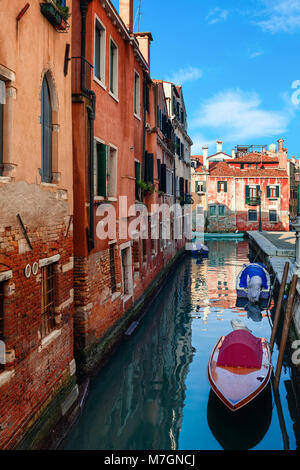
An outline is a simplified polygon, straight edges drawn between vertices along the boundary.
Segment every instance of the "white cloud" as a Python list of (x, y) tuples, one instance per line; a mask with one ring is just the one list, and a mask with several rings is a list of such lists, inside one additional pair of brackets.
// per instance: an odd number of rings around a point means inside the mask
[(194, 81), (197, 80), (202, 77), (202, 72), (199, 68), (193, 67), (191, 67), (191, 66), (184, 69), (180, 69), (176, 72), (170, 77), (165, 80), (173, 83), (177, 85), (181, 85), (186, 82), (190, 81)]
[(203, 132), (210, 133), (214, 130), (219, 135), (223, 136), (222, 140), (225, 142), (238, 142), (245, 141), (256, 138), (264, 138), (282, 134), (286, 131), (291, 116), (288, 110), (280, 111), (262, 109), (262, 105), (261, 100), (258, 94), (254, 92), (244, 92), (237, 89), (235, 90), (226, 90), (216, 94), (210, 99), (202, 103), (198, 113), (189, 121), (189, 128), (194, 130), (196, 136), (198, 128)]
[(263, 54), (264, 56), (264, 52), (262, 50), (258, 50), (256, 51), (250, 52), (249, 57), (251, 59), (262, 56)]
[(264, 10), (260, 12), (260, 16), (264, 16), (264, 19), (255, 22), (260, 26), (263, 31), (269, 32), (274, 34), (280, 32), (294, 32), (295, 30), (300, 28), (300, 0), (263, 0)]
[(210, 10), (208, 14), (205, 19), (206, 20), (208, 24), (213, 24), (218, 23), (224, 21), (226, 21), (227, 18), (229, 13), (228, 10), (226, 10), (219, 8), (215, 8), (211, 10)]

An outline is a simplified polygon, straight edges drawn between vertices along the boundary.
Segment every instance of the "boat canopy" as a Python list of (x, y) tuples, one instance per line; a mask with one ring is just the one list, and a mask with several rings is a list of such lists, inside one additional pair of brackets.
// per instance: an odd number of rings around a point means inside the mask
[(261, 277), (262, 281), (262, 287), (265, 289), (269, 289), (268, 281), (265, 267), (257, 263), (255, 265), (254, 263), (246, 266), (242, 271), (240, 277), (238, 281), (238, 287), (241, 288), (248, 288), (247, 281), (248, 275), (251, 279), (253, 276), (257, 276)]
[(245, 330), (235, 330), (226, 336), (219, 350), (219, 353), (217, 361), (217, 366), (232, 367), (260, 368), (262, 363), (262, 355), (263, 353), (261, 339), (254, 336), (249, 332)]

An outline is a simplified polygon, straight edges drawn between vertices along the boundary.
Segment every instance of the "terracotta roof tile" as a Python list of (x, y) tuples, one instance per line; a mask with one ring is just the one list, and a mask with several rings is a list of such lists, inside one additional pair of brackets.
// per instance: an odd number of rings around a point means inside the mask
[(252, 152), (247, 154), (240, 157), (237, 157), (230, 161), (234, 164), (235, 163), (251, 163), (255, 162), (260, 163), (260, 162), (271, 163), (278, 163), (278, 158), (269, 156), (269, 155), (256, 152)]
[(235, 168), (229, 165), (230, 161), (225, 161), (223, 162), (211, 162), (216, 164), (212, 167), (210, 164), (209, 168), (210, 172), (210, 176), (223, 176), (244, 177), (289, 177), (286, 170), (271, 168), (249, 168), (245, 169)]

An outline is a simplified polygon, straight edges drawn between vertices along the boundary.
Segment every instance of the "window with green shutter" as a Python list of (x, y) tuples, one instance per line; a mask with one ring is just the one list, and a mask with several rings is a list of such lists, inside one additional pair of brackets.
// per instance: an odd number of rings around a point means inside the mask
[(211, 205), (210, 207), (209, 205), (209, 215), (212, 216), (216, 216), (216, 207), (215, 205)]
[(227, 192), (227, 181), (218, 181), (217, 184), (217, 192)]
[(225, 206), (223, 205), (219, 205), (218, 208), (218, 215), (220, 216), (224, 216), (225, 214)]
[(107, 146), (99, 142), (95, 141), (94, 172), (94, 192), (95, 196), (101, 196), (106, 197), (107, 193)]
[(138, 184), (137, 183), (141, 178), (141, 166), (140, 162), (136, 161), (135, 162), (135, 198), (136, 200), (140, 200), (140, 188)]
[(274, 199), (278, 198), (280, 194), (280, 190), (279, 185), (268, 185), (267, 188), (267, 198), (272, 199)]
[(195, 192), (198, 192), (199, 190), (199, 183), (197, 180), (195, 183)]

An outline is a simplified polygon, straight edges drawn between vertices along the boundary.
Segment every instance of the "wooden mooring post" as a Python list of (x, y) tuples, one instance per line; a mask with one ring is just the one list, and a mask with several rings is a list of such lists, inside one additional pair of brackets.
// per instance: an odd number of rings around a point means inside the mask
[(281, 339), (279, 350), (279, 352), (276, 369), (273, 385), (275, 391), (278, 389), (283, 361), (285, 349), (292, 317), (293, 311), (293, 307), (296, 290), (298, 277), (295, 273), (292, 278), (288, 299), (284, 320), (284, 322)]
[(288, 274), (289, 268), (289, 264), (288, 260), (285, 264), (281, 282), (278, 296), (275, 314), (273, 324), (270, 342), (270, 348), (272, 354), (273, 350), (277, 329), (282, 305), (282, 303)]

